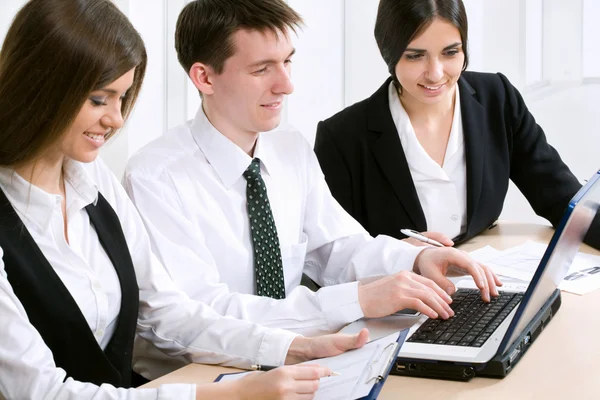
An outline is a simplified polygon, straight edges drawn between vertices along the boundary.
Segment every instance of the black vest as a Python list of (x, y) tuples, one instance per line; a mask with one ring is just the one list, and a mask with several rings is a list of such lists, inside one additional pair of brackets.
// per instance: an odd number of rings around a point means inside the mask
[(120, 222), (115, 212), (103, 196), (99, 192), (97, 205), (89, 204), (86, 210), (102, 245), (118, 274), (122, 296), (116, 331), (105, 350), (100, 347), (76, 302), (33, 239), (1, 189), (0, 192), (0, 245), (4, 252), (3, 259), (8, 280), (26, 312), (29, 320), (36, 329), (52, 352), (56, 365), (66, 371), (67, 376), (79, 381), (100, 385), (106, 383), (125, 388), (132, 387), (132, 355), (139, 303), (139, 293), (134, 268)]

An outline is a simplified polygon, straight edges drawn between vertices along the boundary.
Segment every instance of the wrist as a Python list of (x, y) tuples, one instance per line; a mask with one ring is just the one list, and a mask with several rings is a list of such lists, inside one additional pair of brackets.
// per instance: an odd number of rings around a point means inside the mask
[(204, 384), (196, 384), (196, 400), (212, 399), (217, 398), (225, 400), (247, 400), (248, 388), (244, 388), (244, 379), (232, 381)]
[(310, 359), (310, 339), (302, 336), (297, 336), (292, 342), (289, 347), (285, 361), (285, 364), (294, 364), (306, 361)]
[(426, 251), (430, 250), (435, 247), (426, 246), (423, 246), (422, 249), (417, 255), (414, 262), (413, 267), (413, 272), (420, 275), (421, 273), (420, 269), (419, 267), (422, 256)]
[(369, 318), (370, 312), (370, 311), (366, 303), (367, 303), (366, 294), (366, 287), (360, 284), (359, 284), (357, 290), (358, 288), (358, 301), (362, 311), (365, 318)]

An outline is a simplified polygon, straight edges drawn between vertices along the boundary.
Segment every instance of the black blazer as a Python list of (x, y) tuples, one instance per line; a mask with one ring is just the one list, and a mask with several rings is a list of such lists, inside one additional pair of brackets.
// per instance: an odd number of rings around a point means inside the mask
[[(456, 242), (467, 240), (489, 227), (500, 215), (510, 180), (521, 190), (537, 214), (557, 225), (569, 201), (581, 186), (554, 148), (548, 144), (544, 133), (527, 108), (520, 94), (502, 74), (466, 72), (458, 80), (464, 133), (467, 173), (467, 231)], [(339, 203), (373, 235), (384, 234), (399, 238), (405, 237), (398, 231), (404, 227), (426, 232), (427, 226), (399, 137), (389, 109), (388, 92), (391, 77), (370, 97), (345, 109), (317, 125), (315, 150), (329, 187)], [(585, 241), (600, 249), (600, 213), (596, 218)]]

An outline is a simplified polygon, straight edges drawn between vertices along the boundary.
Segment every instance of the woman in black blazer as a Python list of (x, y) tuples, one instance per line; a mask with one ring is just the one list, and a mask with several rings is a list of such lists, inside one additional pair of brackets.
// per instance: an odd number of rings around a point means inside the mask
[[(491, 226), (500, 215), (510, 180), (521, 190), (537, 214), (557, 225), (569, 201), (581, 186), (554, 148), (548, 144), (543, 131), (527, 108), (520, 94), (503, 74), (464, 72), (468, 62), (466, 14), (462, 0), (381, 0), (375, 25), (375, 38), (392, 75), (372, 96), (347, 108), (330, 118), (318, 124), (315, 151), (332, 192), (341, 205), (373, 235), (384, 234), (403, 239), (400, 228), (428, 231), (434, 226), (449, 227), (436, 238), (453, 237), (455, 242), (467, 240)], [(600, 249), (600, 219), (598, 214), (585, 240), (593, 246)], [(441, 214), (450, 219), (440, 222)], [(451, 171), (445, 170), (452, 163)]]

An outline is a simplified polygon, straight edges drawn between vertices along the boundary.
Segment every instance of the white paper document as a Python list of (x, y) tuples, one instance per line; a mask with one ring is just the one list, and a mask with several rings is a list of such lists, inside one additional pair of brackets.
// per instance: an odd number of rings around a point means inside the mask
[[(530, 282), (548, 245), (540, 243), (529, 241), (521, 245), (501, 251), (489, 246), (477, 250), (469, 253), (474, 259), (487, 265), (502, 279), (508, 278), (526, 283)], [(559, 286), (559, 289), (581, 295), (600, 288), (600, 257), (578, 252), (571, 265), (568, 274)]]
[[(322, 378), (314, 400), (348, 400), (357, 399), (368, 396), (374, 385), (379, 382), (380, 378), (384, 378), (390, 364), (396, 353), (399, 331), (368, 343), (360, 349), (352, 350), (337, 356), (314, 360), (304, 363), (308, 364), (317, 364), (328, 367), (341, 375)], [(236, 374), (228, 374), (223, 376), (220, 381), (234, 380), (239, 379), (251, 372)]]

